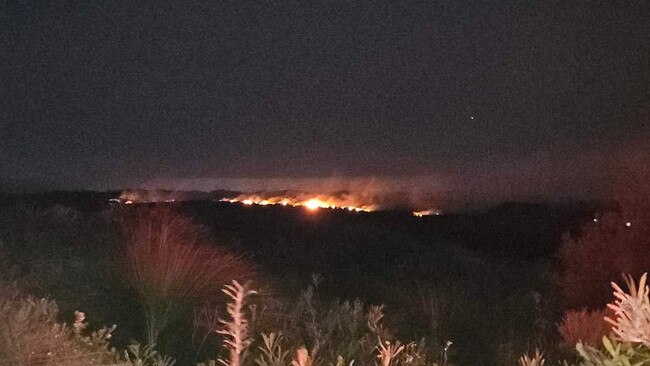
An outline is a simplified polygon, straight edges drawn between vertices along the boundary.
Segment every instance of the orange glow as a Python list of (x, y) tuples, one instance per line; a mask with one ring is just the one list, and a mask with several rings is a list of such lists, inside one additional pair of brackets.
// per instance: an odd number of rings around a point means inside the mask
[(310, 199), (305, 203), (305, 207), (311, 210), (314, 210), (323, 207), (327, 207), (325, 203), (322, 202), (317, 199)]
[(262, 197), (255, 194), (247, 195), (243, 195), (233, 198), (226, 198), (219, 200), (223, 202), (240, 203), (247, 205), (259, 205), (263, 206), (270, 205), (277, 205), (299, 207), (304, 207), (309, 210), (314, 211), (314, 210), (327, 208), (332, 209), (344, 209), (356, 212), (370, 212), (379, 209), (375, 204), (365, 202), (351, 194), (328, 195), (322, 194), (305, 194), (301, 193), (294, 196), (282, 196)]
[(417, 217), (421, 217), (435, 215), (437, 216), (441, 214), (440, 213), (438, 210), (430, 209), (429, 210), (417, 211), (412, 212), (413, 216)]

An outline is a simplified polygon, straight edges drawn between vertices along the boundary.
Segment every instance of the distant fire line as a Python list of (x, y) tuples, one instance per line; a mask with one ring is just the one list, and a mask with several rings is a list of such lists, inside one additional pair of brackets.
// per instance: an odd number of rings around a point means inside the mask
[[(376, 205), (357, 205), (342, 203), (336, 203), (336, 198), (325, 197), (320, 196), (301, 200), (289, 197), (274, 197), (266, 198), (254, 196), (242, 196), (234, 198), (224, 198), (220, 200), (221, 202), (236, 203), (240, 203), (244, 205), (258, 205), (262, 206), (271, 205), (277, 205), (297, 207), (304, 207), (310, 210), (315, 210), (324, 208), (335, 209), (342, 209), (357, 212), (371, 212), (380, 210)], [(437, 216), (441, 214), (439, 210), (432, 209), (427, 210), (413, 211), (412, 214), (414, 217)]]
[[(347, 193), (335, 195), (302, 193), (294, 195), (269, 196), (260, 194), (242, 194), (233, 198), (222, 198), (217, 200), (221, 202), (236, 203), (247, 205), (257, 205), (261, 206), (274, 205), (298, 207), (303, 207), (310, 211), (315, 211), (319, 209), (336, 209), (345, 210), (353, 212), (372, 212), (384, 209), (375, 203), (373, 199), (365, 196)], [(126, 205), (130, 205), (136, 203), (159, 202), (168, 202), (183, 201), (183, 199), (179, 200), (169, 194), (163, 195), (149, 195), (145, 193), (140, 195), (125, 191), (119, 198), (110, 199), (110, 203), (121, 203)], [(426, 210), (417, 210), (411, 212), (412, 216), (421, 218), (428, 216), (437, 216), (442, 214), (438, 209), (428, 209)]]
[(287, 197), (277, 197), (263, 198), (255, 196), (246, 196), (248, 197), (224, 198), (220, 200), (221, 202), (238, 203), (246, 205), (259, 205), (263, 206), (270, 205), (277, 205), (297, 207), (304, 207), (310, 210), (324, 209), (341, 209), (356, 212), (369, 212), (376, 211), (377, 208), (373, 205), (354, 205), (341, 202), (337, 202), (337, 199), (316, 197), (310, 198), (303, 200)]

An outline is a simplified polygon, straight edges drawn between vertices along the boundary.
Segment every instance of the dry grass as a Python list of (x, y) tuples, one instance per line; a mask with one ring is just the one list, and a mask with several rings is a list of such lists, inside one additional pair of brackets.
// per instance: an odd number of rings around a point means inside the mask
[(207, 230), (190, 219), (165, 208), (156, 208), (139, 212), (132, 224), (127, 226), (125, 231), (126, 241), (124, 256), (127, 273), (144, 306), (147, 326), (147, 340), (151, 345), (157, 341), (160, 334), (184, 307), (210, 295), (224, 284), (236, 278), (247, 279), (252, 276), (252, 270), (243, 258), (235, 252), (210, 244)]

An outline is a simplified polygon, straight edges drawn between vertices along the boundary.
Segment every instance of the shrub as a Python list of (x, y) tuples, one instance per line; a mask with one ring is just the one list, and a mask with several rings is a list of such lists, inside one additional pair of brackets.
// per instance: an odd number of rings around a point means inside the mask
[(613, 325), (613, 331), (616, 340), (628, 343), (638, 343), (650, 349), (650, 308), (649, 289), (646, 284), (647, 274), (644, 274), (640, 280), (637, 288), (631, 276), (626, 277), (629, 293), (624, 292), (617, 284), (611, 283), (614, 289), (615, 303), (607, 305), (615, 312), (616, 319), (607, 318), (605, 319)]
[(619, 205), (619, 209), (596, 218), (584, 227), (582, 235), (576, 238), (567, 236), (563, 239), (559, 254), (562, 269), (557, 281), (566, 307), (572, 309), (590, 308), (599, 309), (609, 302), (609, 284), (625, 272), (637, 277), (650, 268), (650, 206), (650, 177), (637, 174), (629, 174), (626, 182), (619, 184), (617, 201)]
[(650, 365), (650, 303), (649, 294), (650, 290), (646, 284), (647, 273), (641, 277), (638, 288), (630, 276), (626, 277), (629, 292), (623, 291), (617, 284), (613, 283), (615, 302), (608, 305), (615, 313), (615, 318), (605, 318), (613, 325), (611, 339), (604, 335), (602, 342), (605, 352), (596, 349), (587, 345), (580, 343), (575, 347), (584, 361), (581, 365), (588, 366), (603, 366), (634, 365), (643, 366)]
[(133, 343), (127, 347), (127, 351), (125, 352), (125, 356), (131, 366), (173, 366), (177, 363), (171, 357), (160, 355), (155, 349), (155, 345), (150, 345), (142, 346), (138, 343)]
[(609, 213), (596, 219), (597, 221), (587, 225), (579, 238), (565, 237), (560, 250), (560, 257), (563, 269), (559, 279), (559, 284), (565, 305), (569, 308), (601, 308), (608, 302), (609, 296), (607, 289), (608, 285), (623, 273), (629, 273), (637, 277), (650, 267), (650, 253), (647, 249), (650, 245), (650, 220), (646, 221), (629, 217), (623, 213)]
[(259, 366), (284, 366), (288, 364), (289, 355), (289, 351), (283, 350), (282, 344), (283, 340), (283, 335), (278, 333), (271, 333), (268, 335), (262, 334), (263, 345), (259, 347), (260, 355), (255, 359), (255, 363)]
[(129, 277), (142, 302), (145, 314), (147, 340), (149, 344), (157, 344), (160, 333), (172, 322), (177, 319), (189, 306), (206, 297), (217, 288), (235, 278), (250, 278), (253, 272), (240, 255), (230, 250), (209, 244), (209, 236), (207, 230), (190, 219), (165, 208), (154, 208), (138, 212), (132, 224), (127, 226), (125, 232), (126, 240), (124, 259)]
[(567, 311), (564, 315), (562, 321), (558, 326), (558, 330), (565, 344), (573, 349), (579, 343), (581, 343), (595, 347), (601, 343), (602, 337), (609, 334), (611, 330), (611, 325), (605, 321), (606, 310), (596, 311), (589, 311), (585, 309), (580, 311)]
[[(229, 354), (228, 359), (220, 358), (220, 363), (226, 366), (250, 365), (254, 362), (257, 366), (281, 366), (290, 364), (296, 366), (328, 365), (345, 366), (359, 365), (406, 366), (419, 366), (430, 365), (436, 358), (427, 354), (424, 342), (403, 344), (393, 336), (393, 333), (382, 324), (384, 306), (369, 306), (366, 312), (361, 301), (323, 304), (318, 300), (315, 290), (315, 286), (311, 286), (305, 291), (285, 321), (282, 331), (268, 334), (261, 333), (261, 341), (257, 334), (251, 334), (247, 317), (251, 315), (249, 311), (244, 312), (244, 305), (249, 295), (254, 292), (234, 281), (233, 285), (229, 285), (223, 290), (231, 300), (228, 306), (229, 320), (221, 322), (223, 327), (216, 332), (226, 335), (224, 344)], [(452, 342), (448, 342), (443, 355), (443, 365), (447, 365), (447, 351)], [(215, 366), (217, 361), (206, 361), (200, 366)], [(249, 347), (257, 341), (258, 347)]]
[(369, 363), (374, 357), (375, 348), (378, 344), (378, 337), (389, 341), (394, 339), (393, 333), (381, 323), (384, 316), (383, 306), (370, 306), (364, 309), (364, 304), (358, 300), (351, 302), (347, 301), (326, 303), (320, 300), (315, 282), (314, 286), (309, 286), (307, 290), (303, 291), (294, 308), (288, 311), (291, 315), (283, 327), (283, 332), (296, 347), (304, 346), (308, 349), (310, 358), (316, 363), (323, 361), (335, 361), (339, 355), (345, 360), (354, 360), (358, 363), (364, 364)]
[(109, 349), (108, 341), (115, 327), (103, 328), (86, 336), (85, 314), (78, 312), (74, 313), (76, 318), (72, 327), (57, 322), (58, 308), (54, 300), (40, 299), (22, 294), (14, 285), (0, 284), (0, 364), (5, 365), (25, 366), (38, 365), (54, 365), (81, 366), (114, 364), (119, 362), (119, 357), (113, 349)]

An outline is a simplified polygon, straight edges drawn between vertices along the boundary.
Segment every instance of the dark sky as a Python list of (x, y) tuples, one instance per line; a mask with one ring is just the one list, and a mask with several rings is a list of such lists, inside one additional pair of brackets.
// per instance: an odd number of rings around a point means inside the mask
[(5, 1), (0, 9), (0, 175), (5, 179), (43, 181), (65, 187), (105, 188), (168, 180), (220, 177), (231, 178), (362, 176), (434, 176), (468, 186), (504, 182), (545, 187), (556, 192), (585, 189), (629, 157), (647, 153), (649, 130), (650, 10), (649, 1), (463, 1), (459, 0), (310, 2), (304, 1), (22, 1)]

